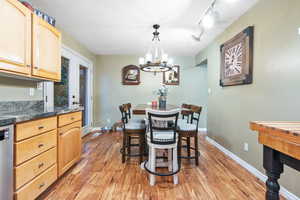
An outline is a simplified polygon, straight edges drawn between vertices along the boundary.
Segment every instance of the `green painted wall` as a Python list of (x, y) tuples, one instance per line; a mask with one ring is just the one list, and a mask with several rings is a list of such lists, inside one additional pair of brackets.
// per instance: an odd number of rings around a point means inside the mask
[[(131, 64), (138, 65), (138, 56), (114, 55), (102, 55), (97, 57), (97, 66), (95, 69), (94, 78), (95, 82), (94, 97), (94, 120), (99, 127), (107, 124), (107, 118), (112, 122), (120, 120), (120, 113), (117, 106), (130, 101), (133, 104), (138, 104), (150, 102), (153, 100), (157, 100), (157, 96), (153, 94), (153, 91), (161, 87), (162, 83), (162, 74), (153, 75), (152, 73), (141, 72), (141, 84), (137, 86), (124, 86), (121, 82), (121, 71), (124, 66)], [(206, 82), (207, 84), (206, 68), (196, 68), (194, 57), (188, 57), (180, 56), (174, 58), (176, 64), (181, 65), (181, 70), (180, 74), (181, 78), (179, 86), (169, 86), (170, 89), (167, 101), (170, 104), (180, 105), (184, 102), (187, 103), (191, 103), (204, 106), (204, 111), (201, 117), (200, 128), (206, 128), (206, 115), (207, 93)]]
[[(208, 98), (208, 135), (229, 150), (261, 171), (264, 172), (262, 165), (262, 145), (258, 144), (257, 139), (257, 133), (249, 130), (249, 121), (256, 120), (295, 120), (299, 121), (300, 101), (299, 89), (300, 81), (300, 35), (298, 35), (298, 29), (300, 26), (300, 0), (262, 0), (218, 37), (214, 42), (196, 56), (196, 60), (200, 60), (204, 58), (208, 58), (208, 86), (212, 91)], [(220, 56), (219, 49), (220, 45), (231, 38), (249, 25), (255, 25), (254, 54), (254, 75), (253, 85), (235, 86), (223, 88), (219, 86), (220, 62)], [(300, 196), (299, 186), (300, 178), (300, 173), (285, 166), (285, 172), (280, 180), (281, 184), (296, 195)], [(249, 152), (243, 151), (243, 142), (249, 143)]]

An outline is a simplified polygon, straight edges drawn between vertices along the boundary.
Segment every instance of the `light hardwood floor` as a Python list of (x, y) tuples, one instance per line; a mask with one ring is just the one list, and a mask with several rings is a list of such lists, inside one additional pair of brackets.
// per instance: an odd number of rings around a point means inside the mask
[(195, 167), (194, 162), (189, 163), (185, 160), (179, 175), (179, 185), (173, 185), (171, 177), (157, 177), (157, 184), (153, 187), (149, 186), (148, 178), (148, 174), (139, 167), (138, 163), (138, 159), (133, 159), (125, 164), (121, 163), (120, 149), (122, 140), (122, 136), (120, 132), (106, 133), (99, 136), (96, 134), (90, 135), (84, 138), (83, 156), (79, 164), (70, 170), (46, 192), (38, 199), (57, 200), (112, 200), (127, 199), (132, 200), (136, 199), (147, 200), (166, 200), (170, 199), (187, 200), (197, 199), (208, 200), (218, 199), (223, 200), (240, 200), (251, 199), (255, 200), (264, 199), (265, 189), (264, 184), (247, 171), (210, 144), (206, 142), (203, 136), (200, 136), (200, 150), (201, 154), (199, 167)]

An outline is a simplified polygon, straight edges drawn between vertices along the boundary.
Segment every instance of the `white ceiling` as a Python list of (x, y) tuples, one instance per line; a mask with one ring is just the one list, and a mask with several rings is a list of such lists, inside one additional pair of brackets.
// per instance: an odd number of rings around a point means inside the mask
[(76, 0), (32, 0), (33, 6), (42, 10), (56, 18), (58, 26), (78, 40), (91, 51), (96, 54), (127, 54), (142, 55), (147, 51), (152, 39), (152, 26), (155, 22), (161, 25), (160, 32), (161, 43), (164, 49), (170, 56), (175, 55), (195, 55), (210, 42), (227, 27), (255, 4), (259, 0), (237, 0), (233, 3), (228, 3), (229, 0), (218, 0), (216, 7), (221, 17), (215, 27), (206, 32), (201, 42), (195, 41), (191, 36), (199, 30), (197, 24), (204, 12), (209, 6), (212, 0)]

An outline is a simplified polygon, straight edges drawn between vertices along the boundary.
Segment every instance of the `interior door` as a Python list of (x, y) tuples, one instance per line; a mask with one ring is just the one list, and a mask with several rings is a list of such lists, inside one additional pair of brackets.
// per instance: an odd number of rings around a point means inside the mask
[(29, 75), (31, 72), (31, 12), (17, 0), (0, 0), (0, 22), (1, 26), (0, 31), (0, 70), (3, 70), (7, 72), (18, 73)]

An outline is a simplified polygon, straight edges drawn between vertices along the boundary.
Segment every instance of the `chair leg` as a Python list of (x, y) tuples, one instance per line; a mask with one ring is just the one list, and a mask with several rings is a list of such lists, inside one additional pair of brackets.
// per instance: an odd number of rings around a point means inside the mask
[[(151, 148), (152, 147), (148, 146), (148, 162), (146, 164), (148, 169), (152, 168), (151, 167)], [(150, 177), (150, 176), (149, 175), (149, 177)]]
[(198, 149), (198, 138), (197, 133), (195, 137), (194, 136), (195, 150), (195, 158), (196, 166), (200, 165), (199, 164), (199, 160)]
[(172, 172), (172, 159), (173, 161), (172, 156), (172, 152), (173, 154), (172, 149), (168, 149), (168, 168), (169, 172)]
[(143, 137), (141, 134), (139, 137), (139, 155), (140, 153), (139, 159), (139, 163), (142, 163), (143, 161)]
[(179, 134), (178, 145), (178, 159), (181, 164), (181, 150), (182, 142), (182, 138)]
[[(128, 150), (127, 148), (128, 154), (129, 155), (131, 154), (131, 145), (130, 147), (131, 143), (131, 136), (128, 136), (127, 139), (127, 144), (128, 148), (127, 146)], [(129, 159), (130, 159), (130, 156), (129, 157), (128, 155)]]
[[(177, 147), (176, 147), (174, 148), (173, 149), (173, 172), (174, 172), (178, 170), (178, 156)], [(178, 174), (174, 174), (176, 175), (173, 175), (173, 182), (174, 184), (178, 184)]]
[(187, 153), (188, 157), (191, 157), (191, 151), (190, 146), (191, 148), (190, 143), (190, 137), (187, 137)]
[(123, 144), (122, 151), (123, 149), (122, 154), (122, 163), (125, 163), (125, 159), (126, 149), (126, 138), (127, 140), (126, 136), (127, 138), (126, 133), (123, 133)]
[[(156, 148), (150, 147), (150, 170), (153, 172), (157, 171), (156, 170), (155, 164), (156, 160), (155, 149)], [(153, 186), (155, 185), (155, 175), (151, 174), (150, 175), (150, 185)]]

